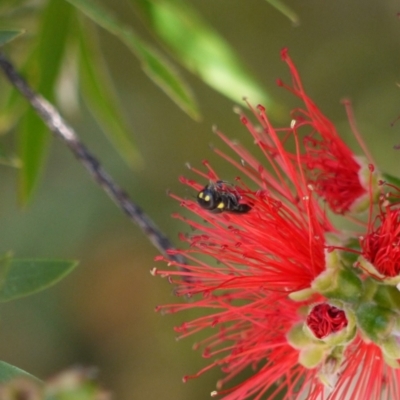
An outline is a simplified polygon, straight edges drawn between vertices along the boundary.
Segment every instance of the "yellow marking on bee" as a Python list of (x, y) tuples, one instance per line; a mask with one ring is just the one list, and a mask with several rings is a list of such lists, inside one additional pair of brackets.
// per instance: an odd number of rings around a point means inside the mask
[(210, 195), (206, 195), (204, 199), (204, 200), (208, 202), (208, 200), (209, 202), (211, 198)]
[(223, 202), (220, 202), (217, 207), (219, 209), (224, 209), (225, 206)]
[(204, 192), (200, 192), (198, 195), (199, 198), (203, 199), (204, 195)]

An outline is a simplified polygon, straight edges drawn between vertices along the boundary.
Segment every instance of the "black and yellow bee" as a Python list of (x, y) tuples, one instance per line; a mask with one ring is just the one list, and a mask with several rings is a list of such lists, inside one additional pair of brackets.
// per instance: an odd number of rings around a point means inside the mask
[(213, 213), (218, 213), (227, 212), (239, 214), (244, 214), (251, 210), (251, 205), (240, 203), (240, 196), (235, 189), (225, 182), (223, 181), (218, 181), (216, 182), (211, 182), (202, 189), (197, 195), (197, 202), (202, 208), (208, 210)]

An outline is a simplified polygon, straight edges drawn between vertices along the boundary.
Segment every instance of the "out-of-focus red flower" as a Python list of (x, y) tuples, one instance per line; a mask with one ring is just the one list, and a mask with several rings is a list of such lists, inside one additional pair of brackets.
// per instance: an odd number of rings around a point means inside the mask
[(292, 113), (292, 123), (291, 128), (294, 135), (301, 137), (303, 146), (301, 160), (309, 178), (309, 182), (313, 185), (316, 191), (327, 203), (334, 212), (341, 214), (351, 211), (362, 211), (368, 207), (368, 163), (373, 163), (371, 156), (356, 128), (349, 101), (345, 101), (351, 126), (365, 156), (356, 156), (340, 137), (333, 123), (326, 117), (305, 92), (298, 72), (286, 49), (281, 52), (282, 59), (288, 64), (292, 77), (292, 86), (288, 86), (279, 79), (278, 84), (284, 87), (301, 99), (305, 107), (296, 109)]
[(360, 262), (361, 267), (368, 271), (371, 275), (380, 280), (397, 285), (400, 283), (400, 211), (398, 199), (393, 203), (385, 198), (380, 202), (378, 215), (370, 218), (366, 235), (361, 236), (360, 240), (362, 255)]

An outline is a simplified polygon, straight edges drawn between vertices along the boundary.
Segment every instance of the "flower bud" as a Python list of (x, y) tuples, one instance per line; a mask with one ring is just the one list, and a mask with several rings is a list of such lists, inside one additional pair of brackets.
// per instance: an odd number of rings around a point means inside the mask
[(300, 351), (298, 362), (306, 368), (311, 369), (316, 367), (325, 359), (325, 355), (326, 349), (322, 346), (312, 346), (304, 349)]
[(303, 326), (304, 331), (309, 337), (322, 342), (330, 346), (335, 346), (346, 343), (353, 339), (356, 331), (355, 320), (353, 313), (349, 310), (345, 310), (343, 305), (336, 301), (335, 305), (328, 303), (323, 303), (312, 306), (307, 317), (306, 322)]
[(339, 268), (330, 268), (321, 273), (317, 278), (315, 278), (311, 285), (312, 289), (330, 299), (336, 299), (348, 302), (354, 302), (358, 300), (362, 292), (362, 283), (359, 277), (352, 271), (350, 269), (338, 267)]
[(320, 378), (323, 383), (327, 385), (334, 379), (343, 359), (344, 345), (349, 343), (355, 336), (356, 331), (355, 318), (351, 311), (347, 310), (345, 311), (342, 304), (335, 302), (335, 305), (328, 303), (322, 303), (311, 306), (307, 315), (305, 323), (295, 325), (287, 335), (287, 339), (291, 346), (299, 350), (299, 363), (305, 367), (311, 369), (320, 366)]
[(367, 261), (365, 257), (361, 256), (358, 259), (358, 264), (360, 268), (361, 268), (368, 273), (374, 278), (382, 282), (392, 286), (397, 286), (400, 282), (400, 274), (393, 276), (388, 276), (380, 272), (377, 267), (373, 266), (375, 265), (368, 261)]
[(391, 359), (396, 360), (400, 359), (400, 342), (398, 337), (392, 336), (387, 339), (381, 342), (380, 346), (385, 357)]
[(363, 303), (356, 311), (357, 324), (367, 337), (378, 344), (383, 340), (387, 339), (392, 332), (399, 316), (389, 309), (373, 303)]

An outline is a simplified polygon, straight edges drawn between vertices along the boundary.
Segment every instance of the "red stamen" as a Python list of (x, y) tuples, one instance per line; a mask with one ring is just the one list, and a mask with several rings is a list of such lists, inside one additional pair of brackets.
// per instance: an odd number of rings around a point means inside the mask
[(317, 339), (322, 339), (331, 334), (342, 330), (346, 327), (348, 323), (345, 312), (338, 308), (325, 303), (316, 305), (309, 314), (306, 321), (307, 325), (313, 333)]

